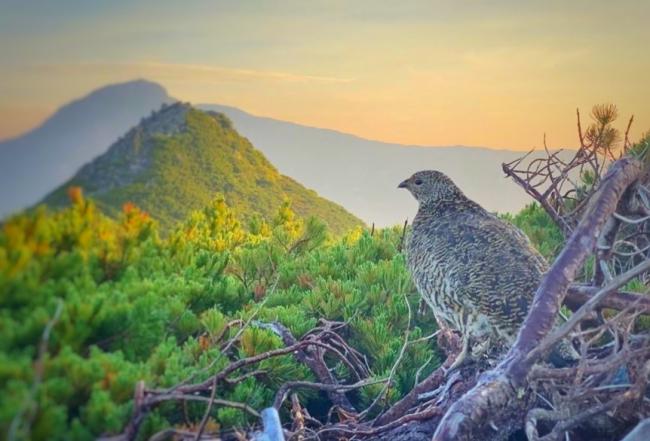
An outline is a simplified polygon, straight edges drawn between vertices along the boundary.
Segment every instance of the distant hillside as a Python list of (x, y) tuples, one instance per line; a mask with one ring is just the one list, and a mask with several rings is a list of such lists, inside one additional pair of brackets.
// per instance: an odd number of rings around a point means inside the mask
[(467, 195), (491, 211), (506, 212), (517, 212), (531, 201), (528, 195), (514, 183), (504, 177), (501, 166), (502, 162), (509, 162), (521, 156), (522, 152), (462, 146), (438, 147), (407, 146), (368, 140), (332, 130), (309, 127), (269, 118), (255, 116), (228, 106), (205, 104), (197, 107), (222, 112), (229, 117), (238, 131), (247, 137), (283, 173), (314, 189), (321, 195), (342, 205), (369, 224), (373, 222), (380, 226), (397, 224), (415, 215), (417, 205), (413, 198), (402, 190), (397, 189), (397, 184), (417, 170), (436, 169), (444, 172), (454, 179)]
[[(235, 108), (217, 105), (205, 105), (200, 107), (222, 112), (230, 118), (238, 132), (249, 139), (284, 175), (290, 176), (330, 200), (337, 202), (368, 223), (374, 222), (381, 226), (399, 223), (415, 214), (416, 202), (395, 185), (416, 170), (431, 168), (442, 170), (455, 179), (468, 195), (492, 211), (516, 212), (529, 202), (528, 196), (517, 186), (502, 176), (501, 163), (519, 157), (520, 152), (472, 147), (414, 147), (368, 140), (331, 130), (315, 128), (252, 115)], [(172, 100), (160, 85), (144, 81), (135, 81), (103, 88), (64, 107), (39, 128), (22, 137), (0, 143), (0, 218), (34, 203), (71, 177), (84, 164), (105, 151), (121, 135), (160, 104)]]
[(160, 110), (144, 120), (109, 148), (107, 152), (81, 168), (75, 176), (44, 199), (45, 204), (56, 206), (68, 204), (66, 191), (69, 186), (79, 186), (109, 214), (116, 214), (125, 202), (133, 202), (160, 222), (163, 228), (169, 228), (174, 223), (185, 218), (190, 212), (208, 205), (217, 193), (222, 193), (229, 204), (246, 219), (258, 214), (268, 218), (272, 217), (286, 196), (291, 200), (293, 209), (302, 216), (315, 216), (325, 221), (334, 232), (342, 233), (362, 222), (339, 206), (320, 197), (288, 177), (281, 175), (261, 153), (235, 131), (229, 119), (220, 113), (198, 111), (185, 103), (175, 103)]
[(0, 142), (0, 218), (35, 203), (54, 188), (72, 176), (82, 165), (100, 154), (122, 134), (153, 110), (172, 100), (161, 86), (155, 83), (141, 80), (104, 87), (86, 96), (70, 103), (61, 108), (41, 126), (20, 137)]

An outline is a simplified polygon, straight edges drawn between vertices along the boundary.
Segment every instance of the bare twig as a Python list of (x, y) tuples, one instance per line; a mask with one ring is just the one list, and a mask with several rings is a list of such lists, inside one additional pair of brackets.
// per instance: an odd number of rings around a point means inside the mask
[(346, 385), (342, 384), (335, 384), (317, 383), (306, 381), (292, 381), (284, 383), (276, 393), (273, 407), (279, 409), (283, 402), (285, 401), (289, 391), (301, 388), (315, 389), (325, 391), (346, 391), (355, 390), (370, 385), (387, 382), (386, 377), (381, 379), (369, 379), (360, 381), (353, 384)]
[(614, 278), (611, 282), (592, 297), (562, 325), (551, 333), (539, 343), (537, 347), (528, 352), (527, 358), (537, 359), (559, 341), (563, 338), (582, 320), (591, 312), (595, 309), (599, 302), (609, 294), (644, 272), (650, 270), (650, 261), (649, 259), (631, 270)]
[(408, 299), (404, 293), (403, 298), (408, 310), (408, 315), (407, 326), (404, 335), (404, 341), (399, 353), (392, 367), (387, 380), (380, 392), (370, 405), (359, 415), (359, 419), (365, 418), (375, 407), (380, 400), (383, 399), (391, 384), (396, 371), (402, 360), (407, 348), (409, 345), (409, 340), (412, 317), (412, 311)]
[(404, 223), (400, 240), (398, 247), (398, 251), (400, 252), (403, 250), (404, 246), (407, 229), (408, 223), (408, 219), (406, 219)]

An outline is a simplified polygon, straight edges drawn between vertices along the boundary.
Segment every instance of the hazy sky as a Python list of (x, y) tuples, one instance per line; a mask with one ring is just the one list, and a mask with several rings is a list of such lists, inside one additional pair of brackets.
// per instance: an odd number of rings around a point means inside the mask
[(635, 114), (634, 136), (650, 128), (650, 0), (604, 1), (593, 0), (547, 1), (393, 1), (252, 1), (0, 0), (0, 139), (17, 134), (37, 124), (60, 105), (105, 84), (141, 77), (162, 83), (174, 97), (198, 103), (207, 102), (232, 105), (253, 113), (356, 134), (368, 138), (412, 144), (435, 145), (459, 144), (524, 149), (540, 145), (545, 131), (552, 146), (575, 145), (575, 107), (580, 107), (586, 114), (594, 103), (615, 102), (624, 117)]

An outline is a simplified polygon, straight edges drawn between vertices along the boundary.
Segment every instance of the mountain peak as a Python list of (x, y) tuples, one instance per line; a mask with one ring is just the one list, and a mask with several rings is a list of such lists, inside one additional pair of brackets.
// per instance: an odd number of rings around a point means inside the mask
[(143, 79), (134, 80), (106, 85), (92, 91), (82, 98), (72, 101), (69, 105), (80, 102), (88, 101), (89, 99), (102, 98), (122, 97), (135, 94), (141, 98), (145, 96), (154, 96), (168, 100), (170, 100), (167, 90), (163, 86), (158, 83)]
[[(151, 110), (163, 103), (168, 103), (174, 101), (160, 84), (142, 79), (108, 85), (92, 91), (84, 97), (74, 100), (58, 109), (53, 116), (37, 129), (42, 131), (57, 128), (62, 124), (67, 124), (90, 116), (94, 118), (98, 116), (111, 117), (116, 108), (121, 108), (129, 114), (128, 108), (140, 109), (144, 107)], [(139, 113), (143, 115), (147, 111)], [(152, 103), (156, 103), (152, 108)]]
[(35, 203), (49, 191), (71, 177), (80, 165), (102, 153), (123, 133), (143, 116), (165, 103), (174, 101), (160, 84), (140, 79), (132, 81), (105, 86), (63, 106), (39, 127), (17, 138), (0, 142), (0, 218), (20, 209)]
[(108, 215), (118, 215), (124, 203), (133, 202), (160, 222), (164, 230), (168, 229), (193, 211), (207, 206), (217, 194), (223, 194), (230, 206), (234, 207), (245, 220), (256, 216), (271, 219), (286, 197), (292, 201), (294, 210), (303, 217), (315, 216), (325, 221), (334, 232), (341, 233), (362, 222), (341, 207), (318, 196), (295, 181), (283, 175), (246, 139), (239, 135), (228, 118), (221, 113), (200, 111), (187, 103), (178, 102), (170, 105), (164, 105), (126, 133), (103, 154), (81, 168), (75, 176), (44, 199), (47, 205), (60, 206), (68, 203), (67, 190), (71, 185), (81, 187)]
[(158, 133), (168, 135), (180, 132), (184, 129), (186, 122), (186, 115), (192, 108), (190, 104), (179, 101), (168, 105), (164, 103), (159, 109), (154, 111), (148, 116), (141, 119), (140, 124), (129, 131), (129, 133), (136, 131), (141, 133), (152, 134)]

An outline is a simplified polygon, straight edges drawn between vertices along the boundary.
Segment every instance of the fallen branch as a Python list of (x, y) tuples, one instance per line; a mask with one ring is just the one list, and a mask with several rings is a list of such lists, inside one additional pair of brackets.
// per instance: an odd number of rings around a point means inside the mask
[[(650, 314), (650, 296), (642, 294), (615, 290), (611, 292), (604, 298), (599, 301), (598, 308), (606, 308), (621, 311), (633, 304), (643, 314)], [(580, 285), (571, 285), (568, 289), (564, 304), (574, 311), (576, 311), (598, 293), (600, 289), (594, 286)]]
[(532, 350), (527, 354), (527, 359), (538, 360), (555, 345), (558, 341), (567, 336), (570, 331), (591, 312), (592, 312), (599, 303), (609, 294), (646, 271), (650, 271), (650, 261), (649, 259), (631, 270), (618, 276), (607, 285), (601, 289), (592, 297), (563, 324), (548, 335)]
[(387, 379), (383, 378), (384, 379), (371, 379), (360, 381), (356, 383), (348, 385), (321, 383), (317, 383), (306, 381), (292, 381), (284, 383), (276, 393), (275, 399), (273, 405), (274, 408), (279, 409), (286, 399), (289, 392), (296, 389), (304, 388), (314, 389), (329, 392), (336, 391), (338, 392), (354, 390), (370, 385), (387, 382)]

